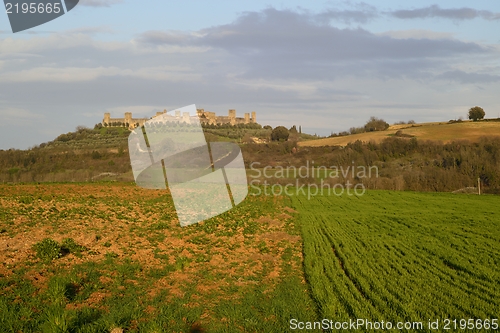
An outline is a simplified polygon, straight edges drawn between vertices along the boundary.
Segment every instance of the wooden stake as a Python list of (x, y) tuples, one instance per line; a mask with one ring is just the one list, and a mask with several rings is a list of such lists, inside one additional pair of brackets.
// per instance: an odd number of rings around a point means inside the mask
[(478, 178), (478, 195), (481, 195), (480, 182), (480, 178)]

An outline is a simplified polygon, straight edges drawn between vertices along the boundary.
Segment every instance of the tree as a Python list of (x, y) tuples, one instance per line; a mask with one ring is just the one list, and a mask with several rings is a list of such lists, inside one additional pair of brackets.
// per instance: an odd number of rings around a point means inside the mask
[(77, 132), (83, 132), (89, 129), (88, 127), (81, 125), (80, 125), (76, 127), (75, 130)]
[(372, 116), (369, 120), (365, 125), (364, 127), (366, 132), (378, 131), (382, 131), (387, 129), (390, 125), (382, 119), (377, 118)]
[(485, 112), (482, 107), (476, 106), (471, 108), (470, 107), (468, 114), (468, 118), (474, 121), (476, 121), (485, 117)]
[(289, 132), (287, 128), (283, 126), (279, 126), (275, 128), (274, 128), (271, 133), (271, 140), (274, 141), (285, 141), (287, 140), (289, 136)]

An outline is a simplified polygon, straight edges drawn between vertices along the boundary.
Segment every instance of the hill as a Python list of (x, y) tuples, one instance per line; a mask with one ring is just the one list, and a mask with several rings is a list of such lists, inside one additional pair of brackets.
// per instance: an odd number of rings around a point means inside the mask
[[(106, 127), (98, 124), (92, 129), (79, 126), (75, 131), (62, 134), (52, 141), (44, 143), (26, 150), (11, 149), (7, 150), (0, 150), (0, 182), (77, 182), (105, 180), (130, 181), (134, 180), (130, 164), (130, 160), (128, 152), (128, 139), (130, 132), (127, 128), (118, 126)], [(240, 144), (251, 144), (269, 141), (272, 129), (267, 126), (263, 128), (258, 124), (241, 124), (234, 126), (224, 124), (220, 126), (209, 125), (204, 127), (204, 132), (207, 142), (228, 141)], [(296, 140), (312, 140), (315, 136), (296, 133)]]
[[(240, 144), (250, 180), (271, 183), (294, 183), (298, 181), (302, 184), (322, 182), (323, 175), (297, 179), (279, 174), (269, 179), (258, 176), (260, 171), (282, 167), (327, 166), (331, 168), (351, 168), (355, 165), (379, 168), (376, 178), (363, 179), (351, 174), (324, 180), (331, 186), (349, 181), (352, 185), (362, 183), (369, 189), (411, 190), (416, 191), (454, 191), (476, 186), (479, 177), (486, 193), (500, 193), (500, 122), (486, 121), (474, 123), (470, 122), (448, 124), (444, 123), (395, 125), (388, 130), (305, 142), (306, 146), (300, 141), (254, 143), (254, 135), (269, 129), (230, 129), (220, 128), (206, 129), (205, 134), (207, 141), (232, 141)], [(62, 134), (53, 141), (41, 144), (28, 150), (0, 150), (0, 183), (35, 182), (57, 182), (116, 181), (133, 182), (133, 178), (128, 151), (128, 130), (121, 128), (79, 128), (74, 132)], [(339, 140), (348, 140), (344, 147)], [(296, 139), (306, 139), (303, 134)], [(374, 136), (379, 136), (379, 140), (373, 140)]]
[(442, 143), (447, 143), (459, 140), (468, 140), (472, 142), (479, 142), (480, 138), (485, 136), (492, 137), (500, 137), (500, 123), (499, 118), (475, 122), (469, 121), (424, 123), (416, 124), (394, 125), (383, 131), (369, 132), (344, 136), (332, 137), (310, 141), (299, 142), (298, 145), (303, 147), (338, 146), (345, 146), (350, 143), (358, 141), (379, 143), (388, 137), (417, 138), (419, 141), (426, 140), (438, 141)]

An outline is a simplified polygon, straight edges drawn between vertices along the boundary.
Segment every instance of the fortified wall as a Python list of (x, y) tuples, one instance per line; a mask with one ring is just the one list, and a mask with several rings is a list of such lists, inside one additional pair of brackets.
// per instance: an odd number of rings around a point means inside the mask
[[(256, 123), (256, 112), (247, 113), (245, 113), (243, 118), (239, 117), (236, 117), (236, 110), (232, 109), (228, 110), (228, 116), (217, 116), (215, 112), (210, 112), (203, 109), (197, 109), (197, 116), (190, 116), (190, 114), (185, 111), (182, 115), (180, 111), (175, 111), (175, 115), (168, 115), (161, 117), (162, 121), (165, 117), (168, 121), (175, 121), (189, 123), (196, 121), (197, 117), (202, 124), (209, 124), (213, 125), (222, 124), (228, 124), (232, 125)], [(110, 113), (104, 113), (104, 118), (102, 122), (102, 126), (120, 126), (117, 124), (124, 124), (131, 129), (142, 126), (147, 121), (152, 120), (167, 113), (165, 109), (163, 112), (157, 112), (156, 115), (150, 118), (133, 118), (131, 112), (126, 112), (124, 118), (111, 118)]]

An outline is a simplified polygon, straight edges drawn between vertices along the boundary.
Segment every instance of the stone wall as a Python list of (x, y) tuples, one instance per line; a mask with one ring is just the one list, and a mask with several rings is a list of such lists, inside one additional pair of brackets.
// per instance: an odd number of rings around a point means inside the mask
[[(109, 113), (105, 113), (102, 123), (103, 127), (106, 123), (109, 126), (115, 123), (119, 123), (128, 124), (129, 128), (132, 129), (144, 125), (145, 122), (149, 120), (153, 120), (158, 117), (162, 116), (162, 119), (167, 119), (170, 121), (176, 121), (190, 123), (192, 118), (188, 113), (183, 113), (182, 116), (180, 111), (175, 111), (175, 115), (169, 115), (171, 114), (163, 115), (168, 112), (165, 110), (162, 112), (156, 112), (156, 115), (151, 118), (133, 118), (131, 112), (126, 112), (123, 118), (111, 118)], [(230, 124), (232, 125), (256, 123), (256, 112), (249, 113), (245, 113), (243, 118), (236, 117), (236, 110), (232, 109), (228, 110), (228, 116), (218, 116), (213, 112), (206, 111), (203, 109), (197, 109), (197, 116), (202, 124)]]

